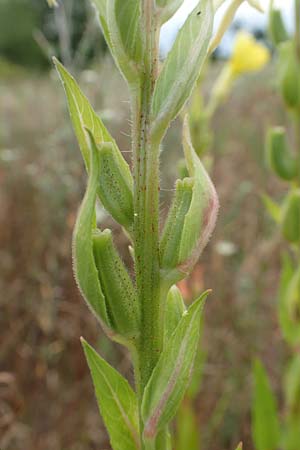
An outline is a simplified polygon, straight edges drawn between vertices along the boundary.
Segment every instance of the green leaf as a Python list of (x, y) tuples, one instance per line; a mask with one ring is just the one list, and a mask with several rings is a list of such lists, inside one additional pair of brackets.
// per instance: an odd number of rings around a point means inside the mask
[[(129, 231), (133, 222), (133, 181), (131, 172), (116, 143), (104, 125), (91, 106), (89, 102), (80, 89), (77, 83), (60, 62), (55, 59), (54, 61), (65, 90), (71, 118), (75, 132), (87, 170), (89, 170), (90, 160), (90, 140), (86, 130), (87, 127), (92, 133), (96, 144), (110, 143), (111, 147), (107, 146), (103, 148), (100, 156), (101, 160), (101, 167), (106, 170), (100, 170), (99, 176), (98, 195), (104, 206), (114, 219)], [(114, 192), (108, 182), (112, 185), (112, 176), (115, 176), (113, 187), (114, 187)], [(109, 191), (111, 202), (109, 202), (108, 193)]]
[(144, 41), (141, 30), (141, 15), (140, 6), (141, 2), (138, 0), (109, 0), (107, 3), (107, 20), (113, 52), (113, 55), (120, 70), (129, 83), (135, 85), (139, 83), (140, 77), (141, 66), (143, 58), (143, 43)]
[(199, 76), (200, 71), (207, 55), (208, 44), (211, 37), (214, 14), (213, 8), (211, 0), (201, 0), (192, 12), (179, 32), (173, 47), (169, 53), (158, 78), (155, 86), (152, 104), (153, 127), (152, 132), (159, 139), (163, 136), (170, 122), (177, 116), (189, 97), (196, 82)]
[(200, 317), (204, 300), (207, 296), (209, 292), (205, 292), (184, 314), (179, 323), (174, 333), (166, 344), (157, 364), (152, 373), (144, 392), (142, 403), (142, 416), (144, 423), (144, 436), (146, 441), (153, 441), (160, 430), (166, 426), (176, 413), (188, 385), (195, 355), (199, 340)]
[(107, 315), (105, 300), (98, 277), (98, 272), (95, 263), (93, 253), (93, 247), (92, 234), (95, 227), (95, 206), (99, 174), (99, 152), (95, 146), (90, 145), (91, 151), (90, 172), (86, 192), (80, 208), (78, 214), (73, 234), (73, 268), (76, 281), (81, 292), (84, 298), (104, 327), (110, 327), (110, 322)]
[(179, 254), (179, 262), (180, 268), (183, 272), (188, 271), (193, 267), (208, 242), (216, 223), (217, 216), (219, 205), (217, 194), (213, 185), (205, 169), (195, 151), (192, 145), (189, 130), (188, 120), (186, 116), (184, 123), (183, 142), (186, 162), (189, 174), (193, 178), (194, 183), (192, 200), (183, 225), (181, 236)]
[[(288, 411), (293, 415), (297, 414), (300, 416), (300, 354), (296, 354), (291, 360), (288, 366), (284, 381), (285, 398), (286, 400)], [(300, 435), (300, 427), (299, 429), (299, 437)], [(300, 417), (299, 418), (299, 425), (300, 423)]]
[(294, 265), (289, 255), (285, 254), (282, 261), (282, 270), (280, 279), (279, 298), (278, 306), (279, 308), (279, 319), (282, 333), (288, 344), (293, 345), (297, 344), (300, 340), (300, 325), (298, 319), (294, 320), (290, 313), (290, 306), (289, 296), (292, 295), (291, 288), (291, 284), (295, 275), (295, 270)]
[(98, 14), (100, 25), (102, 29), (103, 34), (107, 44), (112, 54), (113, 54), (113, 48), (110, 36), (108, 27), (107, 14), (107, 0), (92, 0), (92, 2)]
[(113, 146), (117, 147), (116, 143), (107, 130), (104, 125), (91, 106), (89, 102), (80, 89), (74, 78), (70, 74), (58, 60), (54, 57), (54, 63), (64, 87), (68, 103), (70, 115), (74, 129), (80, 148), (87, 170), (89, 169), (89, 161), (90, 157), (89, 144), (89, 138), (85, 129), (88, 128), (92, 133), (97, 144), (100, 144), (104, 142), (110, 142)]
[(277, 411), (276, 401), (271, 389), (268, 377), (264, 368), (260, 361), (256, 361), (254, 367), (254, 391), (252, 417), (252, 426), (253, 438), (256, 450), (278, 450), (280, 439), (280, 424)]
[(279, 224), (281, 221), (281, 216), (282, 214), (280, 206), (275, 202), (274, 201), (272, 198), (265, 194), (262, 194), (262, 200), (264, 204), (264, 205), (272, 219), (277, 223)]
[(299, 425), (300, 421), (299, 414), (290, 414), (286, 421), (285, 427), (285, 431), (283, 440), (282, 447), (285, 450), (299, 450), (300, 434), (300, 427)]
[(173, 284), (185, 277), (191, 271), (208, 242), (216, 223), (217, 215), (219, 206), (218, 197), (214, 187), (205, 169), (192, 146), (188, 121), (185, 117), (183, 131), (183, 143), (187, 168), (190, 178), (185, 178), (176, 182), (176, 189), (174, 199), (167, 218), (162, 235), (161, 243), (160, 247), (161, 267), (165, 280)]
[(165, 315), (165, 340), (167, 341), (171, 336), (175, 330), (183, 315), (186, 310), (186, 306), (185, 306), (183, 298), (180, 291), (176, 285), (173, 285), (169, 291), (167, 297)]
[(87, 361), (90, 369), (97, 399), (100, 411), (110, 436), (111, 445), (114, 450), (135, 450), (140, 449), (139, 438), (138, 415), (137, 399), (135, 394), (126, 379), (125, 379), (101, 357), (97, 353), (83, 338), (82, 343)]
[(176, 417), (176, 425), (175, 446), (176, 450), (200, 450), (200, 434), (199, 425), (196, 413), (194, 409), (193, 401), (185, 400), (180, 407), (180, 408)]
[(163, 23), (169, 20), (175, 13), (183, 3), (184, 0), (156, 0), (156, 4), (159, 11), (160, 19), (161, 23)]

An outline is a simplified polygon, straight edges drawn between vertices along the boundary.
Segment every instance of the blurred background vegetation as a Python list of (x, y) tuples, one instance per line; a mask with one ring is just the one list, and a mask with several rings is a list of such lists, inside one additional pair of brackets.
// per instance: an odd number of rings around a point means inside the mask
[[(126, 157), (130, 161), (129, 108), (126, 87), (105, 50), (105, 46), (91, 9), (86, 1), (66, 0), (63, 7), (51, 11), (42, 0), (0, 0), (0, 330), (0, 449), (5, 450), (78, 450), (109, 449), (109, 443), (98, 413), (90, 379), (79, 341), (81, 334), (130, 379), (132, 372), (126, 353), (106, 339), (80, 297), (72, 276), (71, 257), (71, 235), (78, 206), (83, 194), (86, 176), (68, 117), (63, 91), (49, 61), (49, 56), (55, 54), (76, 74), (81, 86), (117, 140)], [(251, 369), (253, 358), (258, 355), (264, 360), (280, 402), (280, 372), (289, 355), (279, 331), (276, 307), (276, 296), (282, 244), (262, 204), (261, 193), (268, 192), (274, 198), (282, 196), (285, 188), (265, 167), (263, 150), (265, 131), (270, 124), (285, 124), (287, 120), (273, 81), (273, 62), (262, 72), (244, 77), (237, 82), (230, 99), (220, 108), (213, 121), (214, 140), (212, 145), (215, 161), (212, 176), (220, 196), (221, 208), (216, 232), (189, 281), (180, 285), (186, 300), (191, 299), (205, 288), (213, 288), (205, 313), (205, 329), (202, 345), (207, 356), (203, 372), (201, 388), (195, 403), (203, 450), (231, 450), (242, 439), (247, 450), (253, 448), (250, 425)], [(166, 213), (182, 150), (180, 144), (181, 127), (178, 119), (167, 136), (162, 157), (162, 211)], [(113, 227), (124, 258), (131, 265), (126, 239), (119, 228), (99, 209), (99, 217), (103, 225)], [(217, 60), (208, 70), (203, 91), (208, 92), (224, 64)]]

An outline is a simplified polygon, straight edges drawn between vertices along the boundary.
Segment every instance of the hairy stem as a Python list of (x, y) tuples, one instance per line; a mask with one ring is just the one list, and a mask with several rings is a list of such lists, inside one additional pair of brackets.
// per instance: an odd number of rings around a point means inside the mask
[[(134, 184), (134, 237), (136, 282), (139, 300), (141, 307), (141, 327), (135, 371), (137, 391), (140, 405), (144, 389), (156, 364), (163, 347), (163, 320), (160, 281), (159, 246), (159, 142), (153, 142), (151, 135), (151, 103), (158, 67), (158, 32), (157, 19), (155, 13), (154, 0), (142, 0), (141, 5), (142, 20), (145, 43), (144, 72), (140, 89), (132, 93), (132, 133)], [(141, 433), (142, 442), (142, 421), (140, 417)]]

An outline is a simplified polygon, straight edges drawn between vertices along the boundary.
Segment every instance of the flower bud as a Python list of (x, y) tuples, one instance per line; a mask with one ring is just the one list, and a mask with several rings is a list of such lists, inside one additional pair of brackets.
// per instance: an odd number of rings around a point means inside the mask
[(282, 227), (282, 232), (284, 236), (289, 242), (294, 243), (300, 243), (300, 189), (296, 189), (291, 191), (287, 198), (285, 203), (283, 207), (282, 220), (281, 229)]
[(269, 33), (272, 41), (275, 46), (276, 46), (287, 40), (288, 40), (288, 34), (283, 21), (281, 12), (279, 9), (271, 8), (270, 14), (269, 17)]
[(134, 215), (133, 212), (133, 182), (131, 173), (129, 167), (118, 148), (109, 143), (106, 143), (99, 148), (99, 154), (100, 172), (98, 194), (101, 201), (104, 207), (112, 216), (116, 221), (129, 231), (132, 229)]
[(297, 165), (295, 159), (291, 155), (287, 147), (286, 136), (286, 132), (284, 128), (280, 127), (274, 127), (269, 130), (267, 137), (266, 154), (267, 152), (267, 160), (270, 167), (278, 176), (284, 180), (290, 181), (296, 176), (297, 172)]
[(120, 336), (131, 339), (136, 338), (139, 328), (139, 310), (136, 293), (133, 283), (113, 243), (111, 231), (107, 229), (102, 232), (98, 230), (93, 234), (93, 250), (95, 262), (98, 272), (100, 284), (105, 298), (107, 311), (113, 328)]
[(173, 285), (169, 291), (167, 297), (165, 315), (165, 340), (167, 341), (171, 336), (175, 330), (183, 315), (186, 310), (186, 307), (181, 293), (179, 289), (176, 285)]
[(165, 272), (165, 276), (170, 282), (174, 283), (183, 278), (190, 272), (197, 261), (202, 251), (206, 245), (215, 226), (219, 204), (217, 195), (214, 187), (206, 171), (192, 146), (187, 118), (185, 118), (184, 124), (183, 141), (186, 163), (190, 178), (177, 181), (175, 196), (165, 225), (161, 242), (161, 268)]
[(179, 252), (180, 248), (179, 245), (186, 215), (188, 212), (190, 207), (193, 194), (193, 180), (190, 178), (185, 178), (182, 180), (177, 180), (175, 194), (173, 200), (164, 228), (160, 246), (161, 258), (161, 265), (165, 268), (174, 268), (178, 264), (179, 258)]
[(295, 49), (294, 42), (288, 41), (280, 45), (279, 60), (279, 79), (281, 90), (282, 95), (285, 102), (288, 107), (294, 109), (300, 106), (300, 79), (299, 75), (300, 69), (300, 65), (297, 58)]

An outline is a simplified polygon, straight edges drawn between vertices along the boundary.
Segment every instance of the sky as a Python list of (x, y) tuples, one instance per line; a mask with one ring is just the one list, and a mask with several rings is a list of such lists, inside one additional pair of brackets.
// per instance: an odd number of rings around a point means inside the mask
[[(195, 7), (199, 0), (185, 0), (183, 4), (179, 9), (172, 19), (167, 22), (162, 28), (161, 35), (161, 45), (162, 53), (165, 54), (170, 48), (178, 30), (181, 27), (190, 11)], [(246, 1), (237, 12), (235, 20), (243, 23), (244, 27), (249, 31), (253, 30), (253, 28), (265, 28), (267, 24), (267, 14), (263, 14), (248, 5)], [(293, 8), (294, 0), (275, 0), (275, 5), (282, 10), (283, 16), (287, 26), (290, 30), (293, 22)], [(232, 42), (232, 34), (230, 33), (224, 36), (221, 52), (225, 54), (230, 53)], [(220, 9), (215, 19), (215, 27), (217, 27), (226, 6), (226, 2)], [(260, 0), (260, 3), (265, 10), (268, 11), (269, 0)]]

